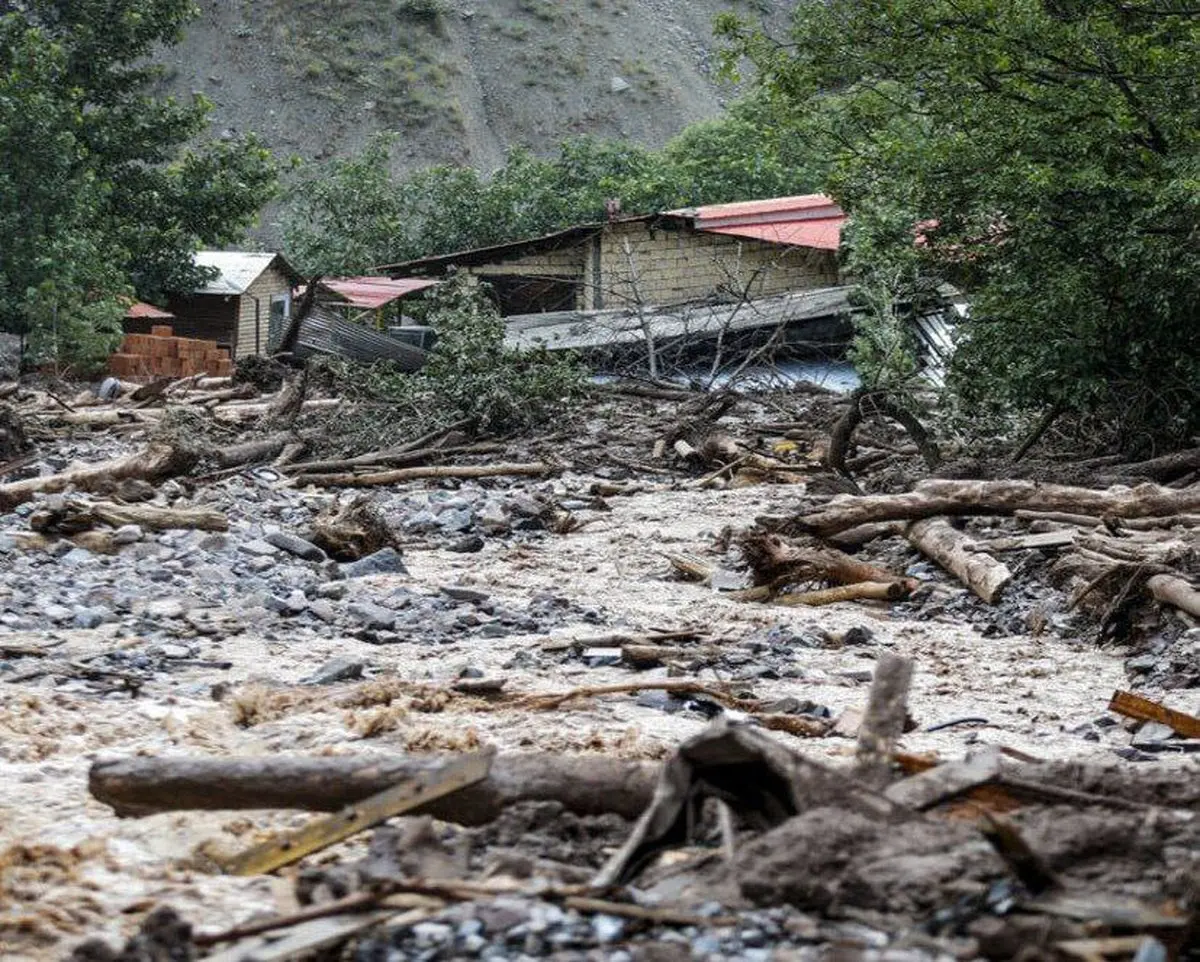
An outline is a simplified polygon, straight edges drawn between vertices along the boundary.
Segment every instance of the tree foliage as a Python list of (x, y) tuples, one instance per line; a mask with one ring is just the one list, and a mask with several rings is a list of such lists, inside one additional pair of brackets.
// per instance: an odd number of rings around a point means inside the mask
[(971, 294), (972, 323), (956, 359), (958, 387), (968, 399), (999, 399), (1019, 406), (1105, 413), (1124, 430), (1123, 442), (1185, 438), (1200, 427), (1200, 286), (1200, 102), (1194, 90), (1200, 71), (1200, 13), (1166, 0), (831, 0), (797, 5), (791, 43), (783, 45), (730, 18), (721, 25), (739, 55), (749, 55), (770, 93), (788, 103), (833, 162), (827, 184), (859, 224), (858, 237), (870, 240), (877, 265), (900, 264), (897, 275), (913, 285), (930, 275), (951, 278)]
[(192, 253), (200, 245), (221, 245), (238, 239), (275, 188), (275, 165), (255, 137), (191, 146), (205, 131), (209, 106), (201, 97), (186, 103), (148, 93), (157, 72), (147, 61), (156, 45), (177, 42), (182, 25), (196, 12), (191, 0), (30, 0), (19, 5), (4, 5), (0, 20), (0, 229), (6, 240), (0, 247), (0, 329), (24, 335), (47, 326), (34, 340), (61, 349), (102, 350), (118, 296), (135, 293), (150, 299), (201, 280), (192, 264)]
[(554, 156), (541, 159), (522, 147), (511, 150), (504, 165), (487, 177), (469, 167), (435, 166), (397, 177), (391, 174), (392, 136), (378, 135), (360, 154), (315, 170), (291, 192), (285, 220), (286, 246), (306, 272), (356, 273), (375, 266), (534, 236), (606, 218), (606, 203), (616, 198), (626, 214), (811, 191), (824, 173), (824, 165), (800, 130), (777, 112), (771, 98), (764, 96), (735, 104), (723, 117), (690, 126), (658, 152), (628, 143), (583, 136), (563, 142)]

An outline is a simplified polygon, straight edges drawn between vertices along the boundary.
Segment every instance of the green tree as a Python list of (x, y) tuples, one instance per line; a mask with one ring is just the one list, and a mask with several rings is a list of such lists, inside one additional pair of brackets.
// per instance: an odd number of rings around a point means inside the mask
[(766, 197), (814, 190), (826, 167), (801, 128), (787, 122), (767, 96), (736, 104), (726, 116), (689, 127), (660, 151), (602, 138), (578, 137), (563, 142), (554, 156), (542, 159), (522, 147), (510, 150), (505, 163), (488, 178), (468, 166), (434, 166), (401, 177), (391, 174), (392, 136), (377, 135), (359, 154), (311, 172), (290, 193), (284, 223), (286, 246), (306, 272), (357, 273), (376, 266), (545, 234), (574, 225), (605, 220), (608, 200), (619, 199), (623, 214), (645, 214), (678, 207)]
[(956, 360), (957, 386), (969, 400), (1000, 399), (1016, 406), (1103, 413), (1120, 426), (1124, 444), (1185, 438), (1200, 427), (1200, 286), (1200, 101), (1194, 93), (1200, 70), (1200, 14), (1166, 0), (830, 0), (796, 6), (792, 41), (783, 46), (731, 18), (720, 24), (737, 54), (749, 55), (772, 94), (788, 103), (833, 161), (828, 184), (854, 217), (891, 225), (891, 242), (876, 244), (881, 259), (912, 260), (914, 233), (894, 230), (897, 214), (923, 227), (920, 274), (951, 278), (971, 294), (973, 318)]
[(186, 104), (147, 92), (158, 71), (147, 62), (156, 45), (173, 43), (196, 8), (189, 0), (30, 0), (0, 15), (0, 214), (0, 329), (25, 335), (49, 324), (49, 334), (33, 340), (60, 350), (102, 351), (110, 338), (116, 298), (134, 292), (149, 299), (201, 279), (191, 261), (197, 246), (227, 244), (240, 236), (275, 189), (275, 163), (254, 137), (190, 147), (204, 133), (209, 105), (199, 97)]

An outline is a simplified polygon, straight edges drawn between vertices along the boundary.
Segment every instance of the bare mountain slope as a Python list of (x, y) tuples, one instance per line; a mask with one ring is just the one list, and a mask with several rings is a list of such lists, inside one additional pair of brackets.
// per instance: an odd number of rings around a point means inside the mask
[(181, 45), (164, 52), (165, 88), (176, 93), (202, 92), (214, 102), (214, 133), (258, 131), (278, 154), (310, 161), (351, 153), (376, 130), (395, 130), (401, 135), (396, 164), (406, 168), (436, 162), (466, 163), (487, 169), (499, 164), (510, 144), (547, 152), (568, 135), (588, 133), (659, 145), (690, 122), (715, 115), (731, 91), (719, 88), (713, 77), (716, 44), (711, 31), (712, 16), (726, 9), (767, 18), (781, 28), (793, 3), (761, 0), (397, 0), (200, 0), (201, 16), (188, 29)]

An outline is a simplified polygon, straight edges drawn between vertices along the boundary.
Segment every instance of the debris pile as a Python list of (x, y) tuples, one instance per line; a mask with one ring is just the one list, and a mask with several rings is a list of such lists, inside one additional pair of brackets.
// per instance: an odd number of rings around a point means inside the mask
[[(1197, 452), (1133, 464), (1083, 459), (1018, 463), (946, 458), (912, 415), (885, 398), (802, 389), (758, 395), (700, 394), (661, 385), (604, 385), (569, 418), (523, 437), (485, 436), (447, 417), (401, 432), (374, 400), (339, 396), (332, 383), (276, 361), (238, 378), (170, 377), (82, 392), (51, 382), (0, 387), (0, 687), (0, 816), (21, 833), (0, 846), (0, 954), (17, 959), (376, 959), (817, 959), (850, 952), (869, 959), (1182, 959), (1197, 952), (1200, 664)], [(140, 888), (134, 866), (161, 872)]]

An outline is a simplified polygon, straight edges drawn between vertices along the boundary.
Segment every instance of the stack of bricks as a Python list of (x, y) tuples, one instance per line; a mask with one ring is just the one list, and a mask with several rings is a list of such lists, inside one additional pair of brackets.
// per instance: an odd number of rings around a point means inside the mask
[(233, 364), (227, 350), (219, 348), (215, 341), (174, 336), (172, 327), (165, 325), (154, 325), (150, 334), (126, 334), (119, 352), (109, 358), (109, 370), (115, 377), (167, 377), (180, 378), (203, 374), (222, 376), (232, 374)]

